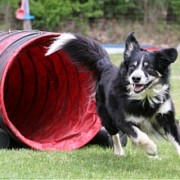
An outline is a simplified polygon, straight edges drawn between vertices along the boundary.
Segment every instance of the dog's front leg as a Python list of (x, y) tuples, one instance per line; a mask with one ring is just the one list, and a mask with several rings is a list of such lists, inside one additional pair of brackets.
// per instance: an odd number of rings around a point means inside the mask
[(113, 143), (114, 154), (120, 156), (125, 156), (124, 150), (123, 150), (120, 139), (119, 134), (120, 133), (116, 133), (118, 134), (112, 135), (112, 139)]
[(154, 156), (155, 160), (156, 159), (158, 158), (157, 151), (157, 147), (155, 143), (148, 137), (148, 135), (141, 131), (138, 127), (132, 126), (136, 134), (135, 138), (134, 136), (130, 136), (130, 137), (134, 143), (142, 148), (147, 154), (147, 155), (152, 156)]

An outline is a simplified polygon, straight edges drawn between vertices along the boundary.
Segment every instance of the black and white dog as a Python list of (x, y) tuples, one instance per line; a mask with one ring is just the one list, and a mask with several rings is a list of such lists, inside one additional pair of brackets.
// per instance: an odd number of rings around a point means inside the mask
[(107, 53), (98, 42), (82, 35), (67, 33), (62, 33), (52, 44), (45, 55), (49, 55), (59, 50), (62, 50), (68, 54), (72, 61), (76, 64), (78, 63), (92, 71), (96, 80), (96, 91), (97, 111), (102, 121), (102, 123), (111, 135), (113, 140), (114, 154), (117, 155), (123, 156), (124, 152), (120, 142), (118, 133), (120, 130), (127, 134), (132, 141), (137, 145), (138, 145), (149, 155), (157, 157), (157, 145), (150, 139), (148, 135), (162, 136), (169, 140), (175, 147), (180, 156), (180, 130), (179, 125), (175, 119), (175, 112), (173, 103), (171, 98), (170, 91), (169, 77), (170, 75), (170, 64), (176, 60), (177, 56), (177, 50), (173, 48), (159, 50), (154, 52), (149, 52), (142, 49), (134, 36), (134, 33), (130, 33), (127, 38), (125, 45), (124, 60), (119, 68), (113, 65)]

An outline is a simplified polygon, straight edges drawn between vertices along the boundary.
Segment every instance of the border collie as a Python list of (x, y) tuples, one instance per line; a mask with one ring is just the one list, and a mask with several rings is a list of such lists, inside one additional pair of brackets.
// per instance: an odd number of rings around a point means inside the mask
[(67, 53), (73, 62), (77, 65), (78, 63), (93, 72), (96, 82), (96, 95), (97, 111), (101, 119), (103, 125), (112, 136), (114, 153), (115, 155), (124, 156), (125, 154), (120, 142), (118, 133), (120, 130), (127, 134), (134, 144), (139, 146), (149, 155), (156, 158), (158, 157), (156, 144), (150, 139), (151, 135), (159, 136), (159, 135), (169, 140), (175, 147), (180, 156), (180, 130), (178, 122), (175, 119), (175, 112), (173, 103), (171, 98), (170, 91), (169, 77), (170, 75), (170, 64), (176, 60), (177, 56), (177, 50), (173, 48), (164, 49), (152, 52), (149, 52), (141, 48), (133, 33), (129, 34), (125, 42), (124, 59), (119, 68), (113, 65), (107, 53), (99, 43), (87, 37), (77, 34), (63, 33), (51, 44), (46, 54), (49, 55), (57, 51), (62, 50)]

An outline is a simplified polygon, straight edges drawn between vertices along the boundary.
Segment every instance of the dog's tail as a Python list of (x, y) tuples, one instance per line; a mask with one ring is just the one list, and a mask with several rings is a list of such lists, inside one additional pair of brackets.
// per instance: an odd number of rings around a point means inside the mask
[(101, 44), (94, 40), (84, 36), (77, 34), (66, 33), (62, 33), (50, 46), (46, 54), (45, 53), (46, 56), (51, 54), (59, 50), (62, 50), (66, 52), (74, 63), (79, 63), (87, 68), (91, 71), (95, 72), (95, 73), (100, 75), (104, 68), (109, 64), (111, 64), (111, 62), (107, 52), (106, 51), (101, 45)]

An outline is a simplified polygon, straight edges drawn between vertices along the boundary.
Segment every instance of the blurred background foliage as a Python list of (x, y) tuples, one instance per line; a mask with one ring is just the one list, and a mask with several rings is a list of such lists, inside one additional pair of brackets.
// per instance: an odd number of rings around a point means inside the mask
[[(116, 38), (112, 39), (109, 37), (113, 36), (115, 28), (120, 29), (118, 33), (117, 29), (117, 36), (122, 34), (128, 29), (124, 26), (130, 27), (128, 28), (131, 29), (139, 30), (139, 34), (151, 32), (152, 34), (156, 33), (160, 34), (164, 33), (164, 29), (167, 29), (167, 39), (172, 30), (175, 33), (179, 32), (180, 26), (180, 0), (29, 0), (31, 14), (35, 16), (35, 18), (32, 22), (33, 29), (36, 29), (48, 31), (79, 31), (83, 33), (91, 36), (104, 42), (109, 41), (116, 41)], [(0, 0), (0, 31), (11, 29), (22, 29), (22, 22), (15, 18), (15, 12), (20, 5), (20, 0)], [(101, 35), (108, 29), (105, 36)], [(98, 34), (97, 37), (93, 36), (94, 32)], [(178, 41), (180, 41), (179, 36), (177, 37)], [(114, 26), (118, 23), (118, 27)], [(100, 30), (96, 32), (96, 29)], [(107, 35), (109, 38), (107, 39)]]

